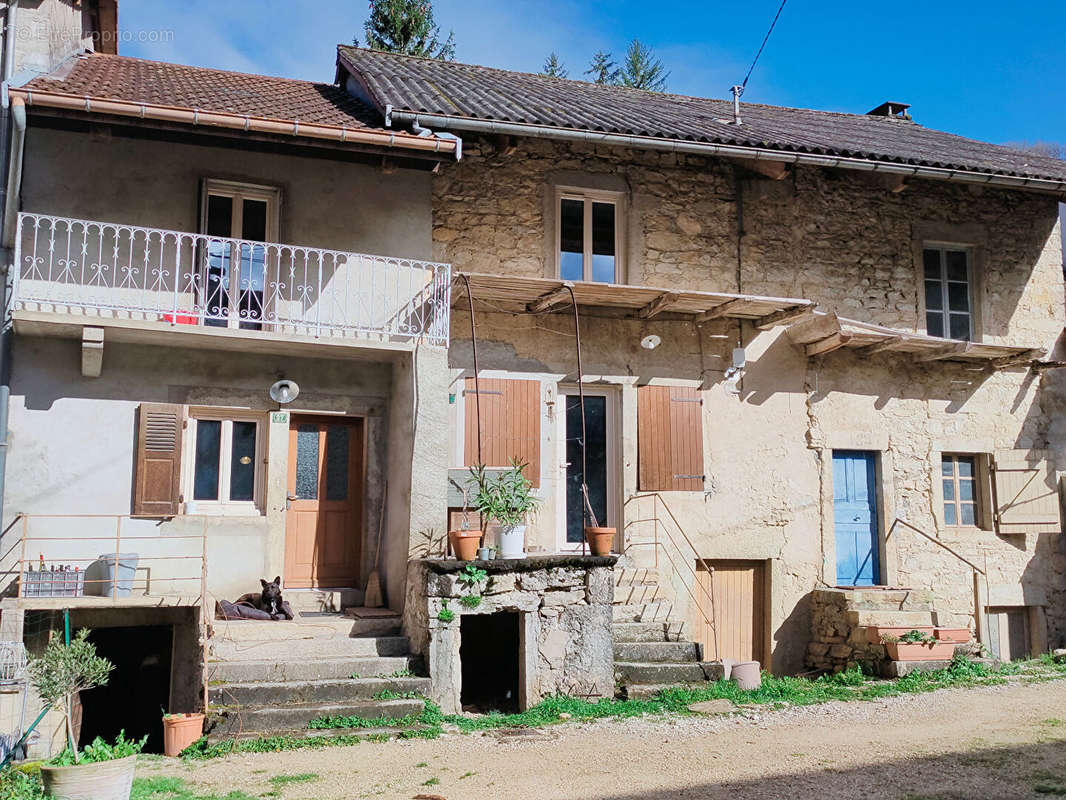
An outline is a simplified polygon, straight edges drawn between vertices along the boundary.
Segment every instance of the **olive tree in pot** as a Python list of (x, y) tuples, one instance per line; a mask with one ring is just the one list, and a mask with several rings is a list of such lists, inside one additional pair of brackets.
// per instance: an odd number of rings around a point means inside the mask
[(76, 634), (68, 645), (57, 639), (49, 643), (43, 654), (29, 664), (29, 681), (41, 698), (63, 714), (68, 744), (64, 751), (41, 767), (41, 775), (46, 793), (59, 800), (129, 800), (137, 754), (143, 747), (148, 737), (138, 741), (126, 740), (122, 732), (113, 746), (98, 738), (79, 753), (74, 736), (72, 716), (74, 699), (83, 690), (106, 684), (113, 665), (106, 659), (99, 656), (93, 644), (88, 641), (89, 630), (83, 629)]
[(522, 472), (527, 465), (512, 459), (510, 468), (496, 476), (487, 475), (485, 466), (481, 464), (471, 467), (472, 482), (474, 486), (474, 495), (471, 505), (476, 510), (499, 525), (499, 558), (525, 558), (524, 548), (527, 516), (535, 511), (540, 500), (532, 494), (532, 485)]

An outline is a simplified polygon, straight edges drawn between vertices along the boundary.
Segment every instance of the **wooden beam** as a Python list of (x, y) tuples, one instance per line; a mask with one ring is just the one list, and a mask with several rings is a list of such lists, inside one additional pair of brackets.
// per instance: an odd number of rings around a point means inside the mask
[(1031, 349), (1020, 353), (993, 360), (991, 363), (991, 367), (996, 370), (1009, 368), (1023, 365), (1037, 367), (1040, 365), (1034, 363), (1039, 354)]
[(788, 164), (782, 161), (747, 159), (733, 159), (747, 169), (758, 174), (773, 180), (783, 180), (789, 173)]
[(807, 305), (799, 305), (777, 311), (757, 319), (754, 323), (755, 327), (760, 330), (767, 330), (777, 326), (787, 324), (795, 320), (813, 313), (815, 308), (815, 304)]
[(669, 291), (661, 294), (654, 299), (639, 310), (638, 317), (644, 319), (648, 319), (676, 304), (680, 298), (678, 292)]
[(929, 362), (942, 360), (963, 354), (969, 350), (970, 346), (970, 342), (957, 342), (959, 343), (945, 346), (933, 351), (923, 354), (918, 354), (915, 360), (918, 362)]
[(694, 319), (695, 322), (700, 323), (722, 318), (734, 312), (747, 301), (745, 298), (734, 298), (718, 305), (698, 315)]
[(787, 334), (792, 341), (798, 345), (804, 345), (819, 341), (833, 334), (841, 333), (841, 326), (837, 315), (831, 312), (820, 314), (816, 313), (804, 319), (797, 321), (787, 328)]
[(566, 287), (573, 285), (567, 282), (543, 294), (535, 300), (527, 304), (526, 309), (529, 313), (538, 313), (543, 311), (554, 305), (569, 300), (569, 292)]
[(839, 332), (805, 346), (805, 352), (808, 357), (828, 353), (845, 346), (852, 338), (851, 334)]
[(895, 349), (903, 340), (902, 335), (897, 335), (880, 342), (861, 348), (856, 353), (864, 357)]

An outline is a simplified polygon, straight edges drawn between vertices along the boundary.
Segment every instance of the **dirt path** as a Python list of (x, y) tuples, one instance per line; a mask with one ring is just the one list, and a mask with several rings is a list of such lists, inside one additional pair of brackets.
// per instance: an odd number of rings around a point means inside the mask
[[(747, 716), (625, 720), (560, 725), (529, 737), (448, 734), (437, 740), (361, 744), (355, 747), (271, 754), (247, 754), (187, 766), (175, 761), (147, 763), (138, 769), (138, 776), (179, 775), (199, 791), (222, 794), (237, 788), (255, 797), (275, 790), (282, 799), (412, 798), (420, 794), (458, 800), (534, 798), (538, 800), (659, 800), (663, 798), (841, 798), (924, 800), (935, 798), (1039, 798), (1066, 796), (1066, 680), (1046, 683), (944, 691), (864, 703), (840, 703), (774, 712), (749, 712)], [(318, 778), (279, 787), (269, 781), (273, 775), (315, 773)]]

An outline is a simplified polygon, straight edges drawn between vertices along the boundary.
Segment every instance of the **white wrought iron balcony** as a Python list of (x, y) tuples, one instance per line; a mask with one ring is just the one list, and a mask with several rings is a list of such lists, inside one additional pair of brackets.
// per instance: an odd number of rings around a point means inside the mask
[(10, 312), (29, 311), (75, 314), (90, 317), (255, 330), (289, 336), (397, 341), (423, 340), (438, 347), (448, 344), (451, 271), (448, 264), (361, 254), (303, 246), (236, 239), (120, 224), (23, 213), (19, 214)]

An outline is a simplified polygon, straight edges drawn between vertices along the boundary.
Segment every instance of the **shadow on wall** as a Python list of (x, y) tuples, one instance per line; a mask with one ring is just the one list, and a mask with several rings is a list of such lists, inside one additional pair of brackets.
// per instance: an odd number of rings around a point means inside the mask
[[(699, 778), (713, 771), (713, 761), (706, 764), (706, 772), (686, 772), (692, 779), (677, 789), (658, 788), (599, 795), (604, 800), (756, 800), (787, 797), (791, 800), (817, 800), (861, 797), (865, 800), (947, 800), (951, 798), (1016, 798), (1066, 795), (1066, 748), (1060, 740), (1037, 744), (1009, 747), (983, 747), (933, 756), (904, 758), (849, 768), (831, 766), (817, 771), (773, 772), (774, 766), (783, 762), (765, 761), (766, 753), (751, 752), (752, 761), (768, 773), (757, 779), (717, 782), (699, 782)], [(791, 752), (794, 759), (831, 765), (833, 758), (817, 759), (808, 752)], [(830, 740), (831, 732), (819, 731), (813, 735), (825, 737), (824, 744), (833, 744), (845, 750), (856, 744)], [(809, 751), (821, 743), (796, 739), (791, 749)], [(905, 745), (909, 748), (918, 742), (912, 740)]]
[(807, 593), (800, 598), (787, 617), (782, 620), (780, 624), (773, 633), (772, 642), (776, 644), (771, 651), (771, 664), (763, 665), (764, 669), (771, 669), (775, 675), (794, 675), (805, 670), (804, 661), (807, 650), (807, 645), (811, 638), (811, 594)]
[(1049, 650), (1066, 647), (1066, 553), (1066, 534), (1059, 532), (999, 537), (1003, 539), (1025, 539), (1024, 548), (1032, 541), (1032, 556), (1028, 561), (1020, 579), (1023, 598), (1042, 598), (1046, 600), (1045, 613), (1047, 624), (1047, 645)]

